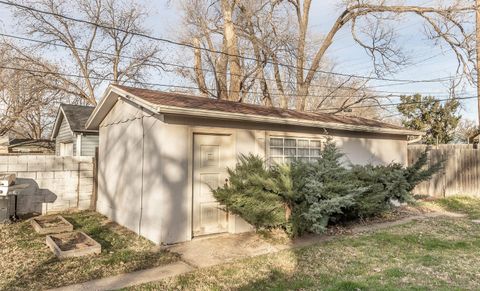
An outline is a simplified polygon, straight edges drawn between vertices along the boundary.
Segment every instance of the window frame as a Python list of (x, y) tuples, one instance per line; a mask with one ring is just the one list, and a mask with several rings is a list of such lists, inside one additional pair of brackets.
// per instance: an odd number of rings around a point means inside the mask
[[(72, 156), (74, 155), (74, 147), (73, 142), (60, 142), (59, 156)], [(67, 149), (67, 145), (69, 147), (68, 150), (68, 154), (66, 153)], [(71, 151), (71, 155), (70, 154)]]
[[(316, 150), (321, 151), (324, 145), (325, 137), (300, 135), (291, 135), (284, 134), (280, 135), (269, 135), (266, 145), (267, 147), (267, 159), (270, 165), (276, 164), (287, 163), (292, 159), (302, 159), (310, 161), (320, 157), (320, 153), (318, 156), (311, 153)], [(286, 149), (288, 149), (295, 153), (294, 155), (285, 155)], [(300, 155), (300, 150), (308, 150), (308, 155)], [(281, 144), (272, 144), (272, 140), (282, 140)], [(286, 143), (285, 140), (295, 140), (295, 145)], [(274, 149), (281, 149), (275, 154), (273, 155)], [(308, 143), (308, 147), (304, 144), (301, 143), (307, 141)], [(312, 143), (316, 143), (318, 142), (317, 146)]]

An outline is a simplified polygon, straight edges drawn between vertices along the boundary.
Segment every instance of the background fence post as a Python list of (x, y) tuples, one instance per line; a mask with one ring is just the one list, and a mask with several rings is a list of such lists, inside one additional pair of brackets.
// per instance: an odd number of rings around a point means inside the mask
[[(444, 160), (444, 168), (436, 174), (428, 181), (421, 183), (414, 189), (414, 193), (417, 194), (439, 197), (444, 197), (454, 195), (463, 195), (475, 197), (480, 195), (480, 164), (480, 155), (479, 150), (472, 145), (459, 144), (457, 145), (437, 145), (429, 149), (429, 164), (430, 166), (439, 161)], [(430, 147), (426, 145), (412, 145), (408, 147), (408, 161), (410, 166), (417, 161), (421, 154)]]
[(93, 190), (91, 200), (91, 207), (89, 207), (93, 210), (96, 210), (97, 199), (98, 195), (98, 163), (99, 153), (99, 149), (97, 146), (95, 149), (95, 155), (93, 161)]

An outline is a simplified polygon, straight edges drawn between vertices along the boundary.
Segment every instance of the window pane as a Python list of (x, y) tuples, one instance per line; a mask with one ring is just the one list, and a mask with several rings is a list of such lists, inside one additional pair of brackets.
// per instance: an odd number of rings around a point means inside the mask
[(285, 139), (285, 147), (296, 147), (296, 140), (294, 139)]
[(296, 148), (285, 148), (284, 154), (285, 156), (294, 157), (296, 156)]
[(317, 139), (311, 140), (307, 138), (300, 138), (274, 137), (270, 137), (270, 160), (272, 164), (283, 163), (287, 163), (292, 161), (298, 158), (300, 160), (305, 162), (314, 161), (321, 157), (321, 151), (322, 141)]
[(271, 138), (270, 141), (270, 145), (273, 146), (278, 146), (282, 147), (283, 145), (283, 139), (281, 138)]
[(270, 155), (273, 156), (283, 156), (283, 148), (270, 148)]
[(305, 140), (299, 139), (297, 142), (298, 147), (303, 147), (308, 148), (309, 146), (309, 140)]
[(309, 149), (307, 148), (299, 148), (298, 151), (298, 156), (304, 157), (308, 157), (309, 155)]
[(310, 143), (311, 147), (315, 147), (320, 148), (321, 146), (321, 141), (319, 140), (311, 140)]

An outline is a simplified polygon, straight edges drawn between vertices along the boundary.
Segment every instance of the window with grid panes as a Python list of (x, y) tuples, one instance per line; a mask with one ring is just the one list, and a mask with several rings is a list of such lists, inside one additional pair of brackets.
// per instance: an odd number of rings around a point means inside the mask
[(270, 160), (275, 163), (286, 163), (290, 162), (295, 159), (306, 161), (310, 161), (320, 157), (321, 149), (321, 140), (316, 139), (302, 138), (280, 137), (270, 137)]

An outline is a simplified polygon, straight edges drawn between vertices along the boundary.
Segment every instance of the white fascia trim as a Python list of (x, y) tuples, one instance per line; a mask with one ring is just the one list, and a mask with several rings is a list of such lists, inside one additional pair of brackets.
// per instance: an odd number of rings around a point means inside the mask
[(145, 101), (144, 100), (133, 95), (127, 93), (122, 90), (118, 89), (118, 90), (123, 92), (119, 93), (121, 92), (116, 92), (120, 97), (125, 99), (147, 110), (152, 112), (153, 113), (159, 113), (159, 109), (158, 106), (154, 105), (149, 102)]
[[(57, 132), (58, 134), (59, 128), (60, 130), (61, 123), (59, 123), (58, 122), (59, 118), (58, 118), (61, 113), (63, 117), (62, 119), (65, 120), (73, 136), (75, 133), (72, 129), (70, 124), (69, 123), (67, 118), (60, 104), (59, 110), (56, 121), (55, 120), (54, 131), (53, 130), (52, 135), (51, 139), (53, 140), (55, 139), (54, 137)], [(58, 126), (57, 124), (58, 123)]]
[(417, 131), (385, 128), (381, 128), (366, 126), (335, 123), (314, 121), (287, 118), (283, 119), (274, 117), (264, 116), (259, 116), (237, 113), (228, 113), (199, 109), (191, 109), (166, 106), (158, 106), (159, 112), (163, 114), (170, 114), (194, 116), (201, 117), (217, 118), (255, 122), (263, 122), (276, 124), (301, 126), (336, 129), (340, 130), (379, 133), (403, 135), (424, 135), (425, 133)]
[[(91, 126), (97, 116), (103, 108), (102, 108), (107, 100), (114, 97), (111, 97), (112, 93), (116, 94), (120, 97), (133, 103), (154, 113), (158, 113), (158, 107), (121, 89), (111, 84), (107, 89), (102, 98), (100, 102), (96, 107), (87, 121), (86, 125), (86, 129), (90, 129)], [(108, 108), (108, 112), (109, 110), (112, 108)], [(102, 122), (100, 120), (99, 124)]]
[(413, 144), (417, 142), (421, 141), (423, 136), (419, 136), (421, 135), (418, 136), (415, 138), (408, 141), (407, 144)]
[(146, 101), (117, 87), (110, 85), (100, 103), (95, 109), (87, 122), (87, 129), (91, 126), (92, 121), (94, 120), (100, 109), (113, 91), (120, 96), (150, 111), (157, 113), (166, 114), (185, 115), (198, 117), (217, 118), (232, 120), (256, 122), (261, 122), (275, 124), (324, 128), (349, 131), (380, 133), (402, 135), (422, 136), (426, 133), (418, 131), (385, 128), (357, 125), (352, 125), (336, 123), (313, 121), (301, 119), (283, 118), (264, 116), (260, 116), (238, 113), (230, 113), (201, 109), (180, 108), (172, 106), (156, 105)]
[(105, 102), (109, 96), (113, 88), (112, 85), (109, 85), (109, 86), (104, 93), (100, 102), (95, 108), (94, 110), (88, 119), (86, 123), (85, 128), (88, 129), (100, 110), (102, 106)]
[(54, 125), (50, 139), (53, 140), (55, 139), (55, 137), (59, 130), (60, 125), (59, 122), (60, 117), (62, 113), (61, 111), (62, 111), (60, 107), (59, 107), (55, 121)]

